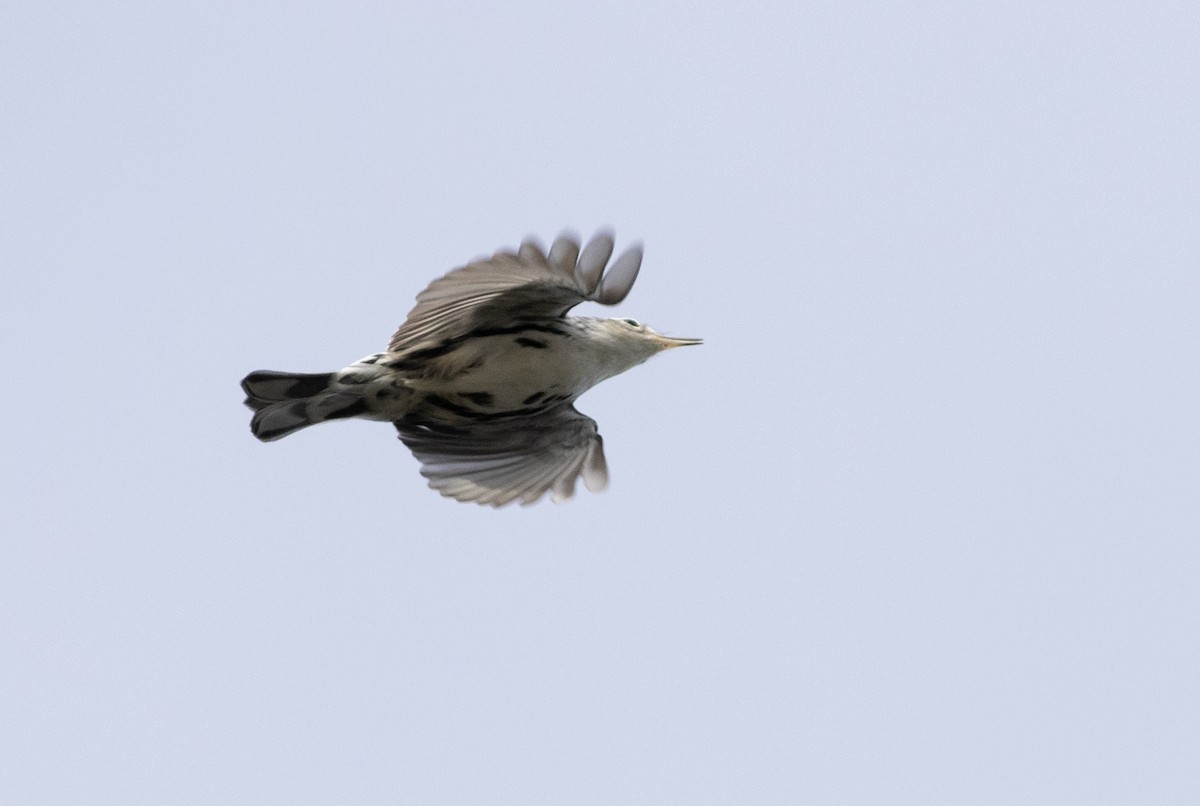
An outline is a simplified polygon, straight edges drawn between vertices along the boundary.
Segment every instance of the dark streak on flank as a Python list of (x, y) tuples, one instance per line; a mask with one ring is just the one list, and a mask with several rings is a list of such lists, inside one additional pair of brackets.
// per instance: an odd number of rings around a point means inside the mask
[(491, 328), (478, 328), (458, 337), (448, 339), (434, 346), (408, 352), (384, 362), (386, 366), (402, 371), (420, 370), (428, 361), (453, 352), (463, 343), (471, 339), (502, 335), (509, 335), (531, 331), (565, 337), (569, 336), (567, 330), (554, 324), (538, 323), (520, 323), (509, 327)]
[(522, 401), (522, 405), (530, 405), (535, 403), (545, 395), (545, 391), (540, 391), (531, 395)]
[(494, 405), (494, 397), (491, 393), (485, 392), (463, 393), (462, 396), (479, 406), (490, 406)]
[(470, 420), (478, 422), (489, 422), (499, 420), (531, 416), (542, 413), (547, 407), (541, 406), (488, 413), (480, 412), (474, 409), (457, 404), (439, 395), (430, 394), (423, 399), (427, 404)]
[(402, 357), (389, 360), (384, 364), (391, 368), (403, 371), (419, 369), (424, 363), (453, 351), (458, 345), (457, 340), (450, 340), (434, 347), (426, 348), (408, 353)]
[(521, 346), (538, 349), (548, 349), (548, 344), (545, 342), (540, 340), (524, 337), (519, 337), (515, 339), (515, 343)]

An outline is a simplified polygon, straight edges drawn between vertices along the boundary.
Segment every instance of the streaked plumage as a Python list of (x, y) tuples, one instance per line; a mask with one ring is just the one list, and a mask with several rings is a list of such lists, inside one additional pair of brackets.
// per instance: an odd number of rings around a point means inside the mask
[(555, 501), (571, 497), (578, 478), (593, 492), (606, 486), (607, 474), (602, 443), (595, 422), (575, 409), (572, 402), (589, 388), (640, 363), (661, 350), (700, 341), (666, 337), (633, 320), (566, 316), (568, 310), (587, 299), (611, 306), (623, 300), (636, 280), (642, 258), (641, 245), (631, 246), (608, 266), (614, 243), (611, 232), (601, 231), (580, 251), (578, 239), (568, 233), (558, 237), (547, 254), (534, 240), (526, 240), (516, 253), (502, 251), (459, 268), (432, 282), (417, 298), (417, 303), (384, 351), (367, 357), (338, 372), (319, 375), (255, 371), (243, 380), (255, 436), (268, 442), (324, 420), (357, 417), (394, 422), (402, 441), (414, 452), (431, 487), (448, 497), (497, 507), (515, 501), (529, 505), (549, 491)]

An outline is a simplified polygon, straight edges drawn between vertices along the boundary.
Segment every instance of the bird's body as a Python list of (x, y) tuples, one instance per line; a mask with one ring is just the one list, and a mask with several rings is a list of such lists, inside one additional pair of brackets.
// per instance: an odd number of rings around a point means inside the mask
[(393, 422), (423, 465), (431, 486), (448, 496), (497, 506), (517, 499), (530, 504), (549, 490), (559, 499), (570, 496), (576, 478), (582, 475), (589, 489), (602, 487), (606, 479), (601, 441), (593, 421), (573, 409), (574, 400), (597, 383), (627, 370), (665, 348), (700, 342), (663, 336), (633, 320), (566, 316), (566, 311), (585, 298), (613, 305), (627, 294), (640, 268), (641, 247), (630, 248), (604, 273), (612, 247), (611, 234), (599, 233), (580, 254), (577, 240), (562, 235), (547, 255), (530, 240), (515, 254), (504, 252), (456, 270), (429, 285), (385, 352), (365, 357), (339, 372), (307, 375), (258, 371), (243, 380), (248, 405), (256, 410), (251, 429), (260, 440), (271, 441), (323, 420), (356, 417)]

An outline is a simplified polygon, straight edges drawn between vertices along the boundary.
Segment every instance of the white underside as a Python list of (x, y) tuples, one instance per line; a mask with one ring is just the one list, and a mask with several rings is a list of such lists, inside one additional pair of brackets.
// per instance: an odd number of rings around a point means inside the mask
[[(492, 336), (475, 339), (455, 354), (456, 363), (467, 368), (445, 381), (426, 380), (410, 381), (409, 386), (417, 390), (440, 394), (466, 394), (485, 392), (492, 394), (495, 409), (519, 409), (531, 396), (540, 392), (546, 395), (568, 394), (573, 399), (606, 377), (596, 375), (597, 364), (581, 354), (581, 340), (567, 339), (551, 334), (545, 335), (530, 333), (529, 337), (547, 345), (545, 349), (518, 345), (511, 335)], [(478, 360), (479, 366), (471, 367)]]

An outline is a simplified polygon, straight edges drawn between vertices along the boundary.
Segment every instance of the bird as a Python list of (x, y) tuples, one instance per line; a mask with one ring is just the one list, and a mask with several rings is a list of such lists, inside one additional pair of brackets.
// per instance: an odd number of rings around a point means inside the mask
[(702, 339), (669, 337), (634, 319), (567, 316), (569, 311), (584, 300), (612, 306), (624, 301), (638, 276), (644, 253), (640, 241), (629, 246), (610, 264), (615, 244), (612, 229), (601, 229), (581, 248), (578, 236), (565, 230), (546, 251), (535, 237), (526, 238), (516, 252), (503, 249), (452, 270), (426, 287), (384, 351), (369, 355), (336, 372), (311, 374), (260, 370), (249, 373), (241, 383), (252, 416), (251, 433), (263, 442), (275, 441), (316, 423), (354, 417), (393, 423), (402, 442), (413, 452), (430, 487), (445, 497), (497, 508), (513, 502), (530, 505), (548, 494), (555, 503), (572, 498), (578, 478), (594, 493), (607, 487), (608, 471), (597, 423), (574, 407), (576, 399), (599, 382), (624, 372), (669, 348), (702, 344)]

